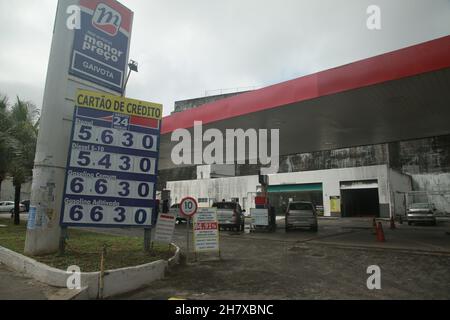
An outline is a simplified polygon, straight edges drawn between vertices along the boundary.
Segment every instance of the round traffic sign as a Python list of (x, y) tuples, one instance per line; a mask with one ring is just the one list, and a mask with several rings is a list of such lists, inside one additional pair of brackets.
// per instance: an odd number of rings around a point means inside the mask
[(179, 209), (182, 214), (186, 216), (191, 217), (197, 212), (198, 205), (196, 200), (194, 198), (190, 197), (186, 197), (181, 200)]

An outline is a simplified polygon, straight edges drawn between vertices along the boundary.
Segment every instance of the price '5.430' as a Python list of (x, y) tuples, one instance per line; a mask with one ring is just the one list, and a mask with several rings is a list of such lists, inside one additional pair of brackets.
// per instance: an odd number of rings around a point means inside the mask
[(70, 164), (71, 167), (86, 168), (86, 169), (105, 170), (112, 171), (154, 175), (155, 171), (156, 159), (152, 158), (121, 154), (111, 153), (96, 151), (87, 151), (74, 149), (72, 153)]

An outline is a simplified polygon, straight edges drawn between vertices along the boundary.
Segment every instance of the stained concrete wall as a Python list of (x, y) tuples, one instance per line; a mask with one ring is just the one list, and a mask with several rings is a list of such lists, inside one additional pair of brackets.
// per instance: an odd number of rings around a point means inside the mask
[(411, 174), (440, 173), (450, 173), (450, 135), (440, 136), (413, 140), (390, 143), (389, 147), (390, 161), (392, 167), (399, 169), (403, 172)]
[[(450, 135), (441, 136), (393, 143), (389, 146), (391, 162), (392, 166), (398, 168), (405, 173), (411, 175), (412, 183), (412, 190), (417, 191), (426, 191), (430, 193), (420, 199), (416, 199), (416, 201), (429, 201), (435, 204), (437, 211), (443, 213), (450, 213)], [(434, 191), (441, 191), (439, 194)], [(412, 198), (407, 201), (412, 201)]]
[[(387, 146), (384, 144), (329, 150), (307, 153), (288, 155), (280, 155), (280, 164), (279, 173), (329, 169), (346, 168), (365, 166), (380, 165), (388, 163), (388, 157)], [(236, 164), (236, 175), (250, 175), (257, 174), (260, 167), (259, 165), (241, 164)]]
[(450, 173), (439, 173), (435, 174), (429, 173), (427, 174), (413, 174), (412, 179), (413, 189), (417, 191), (429, 191), (430, 193), (426, 196), (427, 200), (433, 203), (438, 211), (439, 212), (447, 214), (450, 214)]
[[(280, 155), (280, 166), (279, 173), (342, 168), (388, 164), (393, 168), (403, 173), (410, 174), (429, 174), (450, 173), (450, 135), (382, 144), (321, 151), (308, 153), (288, 155)], [(161, 185), (166, 181), (196, 179), (196, 171), (195, 167), (180, 168), (160, 171), (161, 177)], [(236, 164), (236, 176), (240, 176), (257, 175), (260, 165), (243, 164)], [(433, 178), (430, 183), (434, 181)]]
[(390, 196), (392, 200), (393, 205), (391, 207), (391, 213), (393, 216), (398, 215), (406, 215), (406, 209), (405, 192), (412, 191), (412, 180), (411, 176), (403, 174), (395, 170), (391, 169), (389, 171), (389, 178)]
[[(326, 150), (315, 152), (280, 156), (280, 173), (289, 172), (355, 167), (388, 164), (393, 168), (401, 172), (409, 174), (450, 172), (450, 135), (449, 135), (383, 144), (353, 147), (333, 150)], [(259, 166), (246, 164), (242, 165), (237, 165), (237, 175), (244, 175), (257, 174)]]
[(240, 92), (235, 92), (224, 94), (214, 95), (198, 98), (184, 100), (178, 101), (175, 102), (174, 110), (172, 113), (180, 112), (186, 110), (198, 107), (198, 106), (209, 103), (219, 100), (237, 95), (244, 93), (249, 91), (238, 91)]
[(436, 174), (412, 174), (412, 178), (414, 190), (434, 190), (438, 191), (443, 190), (450, 191), (450, 173), (438, 173)]
[(328, 150), (317, 152), (300, 154), (294, 155), (282, 156), (280, 160), (280, 172), (291, 172), (313, 170), (333, 169), (340, 168), (346, 168), (366, 166), (379, 165), (387, 163), (387, 154), (385, 145), (373, 145), (369, 146), (365, 146), (332, 150)]
[[(393, 178), (388, 191), (394, 205), (389, 208), (390, 214), (404, 211), (404, 205), (395, 190), (404, 191), (409, 191), (409, 185), (406, 178), (400, 174), (412, 175), (411, 189), (417, 191), (450, 190), (450, 135), (449, 135), (383, 144), (321, 151), (317, 152), (280, 156), (280, 167), (279, 174), (286, 173), (299, 173), (311, 171), (316, 173), (321, 170), (383, 165), (387, 165), (394, 169)], [(168, 181), (191, 180), (191, 184), (197, 177), (196, 166), (160, 171), (159, 187), (163, 186)], [(450, 213), (450, 196), (448, 192), (442, 195), (433, 195), (432, 200), (440, 211)], [(236, 164), (236, 176), (251, 176), (257, 174), (260, 166), (247, 164), (240, 165)], [(381, 206), (382, 210), (386, 210), (387, 206)]]

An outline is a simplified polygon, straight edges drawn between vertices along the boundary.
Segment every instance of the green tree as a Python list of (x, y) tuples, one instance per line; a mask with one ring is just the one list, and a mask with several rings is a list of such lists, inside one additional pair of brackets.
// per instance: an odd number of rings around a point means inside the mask
[(38, 123), (37, 119), (39, 114), (37, 108), (31, 102), (23, 101), (17, 97), (17, 101), (12, 107), (9, 114), (11, 128), (10, 126), (9, 131), (13, 144), (10, 148), (9, 157), (8, 172), (12, 177), (15, 190), (15, 195), (14, 200), (15, 204), (14, 209), (14, 224), (20, 224), (19, 205), (20, 201), (21, 185), (31, 179), (35, 153), (38, 127)]
[(6, 177), (8, 172), (8, 168), (11, 158), (11, 152), (14, 150), (17, 143), (12, 136), (10, 131), (11, 127), (11, 120), (9, 116), (8, 102), (8, 98), (5, 96), (0, 96), (0, 193), (1, 191), (1, 186), (3, 181)]

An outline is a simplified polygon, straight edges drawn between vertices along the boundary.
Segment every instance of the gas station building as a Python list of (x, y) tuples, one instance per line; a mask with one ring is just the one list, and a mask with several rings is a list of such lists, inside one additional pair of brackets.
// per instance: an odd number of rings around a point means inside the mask
[(177, 203), (186, 195), (197, 197), (200, 205), (207, 206), (222, 199), (238, 201), (245, 210), (254, 206), (253, 198), (259, 190), (258, 172), (259, 165), (250, 164), (218, 165), (195, 165), (175, 166), (171, 160), (171, 151), (176, 142), (171, 142), (171, 133), (178, 128), (193, 130), (194, 121), (202, 121), (204, 130), (214, 127), (222, 132), (229, 128), (279, 129), (280, 166), (277, 173), (268, 175), (268, 190), (270, 202), (280, 215), (289, 200), (311, 200), (325, 216), (365, 216), (388, 217), (405, 213), (406, 200), (405, 192), (415, 191), (434, 192), (433, 201), (440, 212), (450, 214), (450, 36), (437, 39), (260, 89), (236, 94), (179, 101), (175, 112), (163, 119), (161, 140), (158, 190), (170, 190), (171, 203)]

